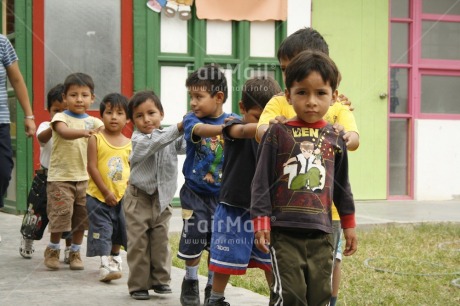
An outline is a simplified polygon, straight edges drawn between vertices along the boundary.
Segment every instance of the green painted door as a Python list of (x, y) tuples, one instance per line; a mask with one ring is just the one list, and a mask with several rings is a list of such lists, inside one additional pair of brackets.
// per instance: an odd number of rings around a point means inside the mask
[(312, 0), (312, 27), (318, 30), (328, 42), (331, 56), (338, 66), (342, 74), (342, 82), (339, 88), (339, 92), (345, 94), (352, 102), (355, 109), (354, 113), (360, 133), (360, 146), (358, 150), (349, 154), (350, 172), (350, 178), (355, 199), (363, 200), (386, 199), (387, 195), (387, 135), (388, 127), (387, 123), (388, 105), (388, 39), (389, 5), (388, 0)]

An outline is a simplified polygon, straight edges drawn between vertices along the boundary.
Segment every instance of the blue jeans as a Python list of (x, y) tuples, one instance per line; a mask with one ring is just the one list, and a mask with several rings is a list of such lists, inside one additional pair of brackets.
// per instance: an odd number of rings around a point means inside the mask
[(13, 160), (13, 154), (10, 135), (10, 124), (0, 124), (0, 207), (1, 209), (4, 205), (3, 199), (6, 193), (9, 183), (14, 165)]

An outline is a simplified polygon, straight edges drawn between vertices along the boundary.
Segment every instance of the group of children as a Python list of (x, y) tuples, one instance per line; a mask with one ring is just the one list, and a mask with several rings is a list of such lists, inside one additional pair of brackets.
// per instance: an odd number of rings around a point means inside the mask
[[(68, 109), (51, 117), (52, 147), (49, 167), (41, 166), (48, 171), (47, 208), (51, 238), (45, 253), (45, 265), (51, 269), (59, 269), (59, 242), (63, 232), (70, 231), (72, 238), (69, 255), (70, 269), (77, 270), (85, 268), (79, 255), (83, 234), (89, 224), (87, 256), (101, 256), (100, 281), (109, 281), (121, 277), (121, 245), (126, 249), (129, 269), (128, 288), (132, 299), (149, 299), (148, 289), (160, 294), (172, 293), (170, 285), (171, 260), (168, 233), (172, 209), (170, 203), (177, 188), (178, 154), (186, 154), (183, 169), (185, 182), (180, 191), (183, 225), (177, 257), (185, 261), (185, 274), (182, 282), (180, 300), (181, 305), (199, 305), (198, 268), (203, 250), (209, 250), (209, 270), (204, 299), (205, 305), (230, 305), (225, 299), (224, 292), (230, 275), (243, 275), (248, 267), (258, 267), (264, 270), (270, 290), (270, 305), (333, 304), (331, 280), (335, 251), (339, 248), (340, 229), (333, 230), (331, 214), (332, 202), (336, 205), (346, 241), (344, 255), (352, 255), (357, 249), (353, 198), (348, 178), (347, 146), (353, 150), (359, 146), (359, 138), (353, 116), (347, 107), (336, 101), (340, 76), (337, 67), (328, 56), (327, 45), (321, 35), (313, 29), (300, 29), (282, 42), (278, 53), (286, 88), (283, 96), (280, 87), (271, 77), (255, 77), (245, 82), (239, 107), (241, 116), (223, 112), (223, 106), (229, 93), (224, 73), (215, 65), (207, 65), (192, 73), (185, 82), (190, 96), (190, 110), (179, 123), (161, 129), (164, 112), (159, 98), (151, 91), (138, 92), (129, 101), (121, 94), (109, 94), (102, 99), (100, 110), (101, 120), (87, 115), (86, 111), (94, 100), (94, 84), (89, 76), (81, 73), (72, 74), (65, 80), (62, 98)], [(136, 128), (130, 140), (123, 135), (122, 130), (129, 118)], [(346, 132), (339, 131), (327, 122), (342, 124)]]

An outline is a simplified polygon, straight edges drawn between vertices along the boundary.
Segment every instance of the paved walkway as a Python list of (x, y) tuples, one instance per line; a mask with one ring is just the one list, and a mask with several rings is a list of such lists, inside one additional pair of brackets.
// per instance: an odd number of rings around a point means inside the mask
[[(0, 233), (2, 241), (0, 243), (0, 305), (4, 306), (39, 305), (107, 305), (111, 306), (126, 305), (180, 305), (179, 300), (181, 281), (184, 275), (184, 271), (177, 268), (172, 268), (172, 284), (173, 294), (160, 296), (151, 291), (151, 299), (146, 301), (137, 301), (130, 298), (126, 284), (127, 280), (128, 268), (126, 262), (126, 253), (122, 253), (124, 274), (122, 278), (107, 284), (97, 281), (99, 258), (82, 258), (86, 269), (82, 271), (72, 271), (65, 265), (58, 271), (49, 271), (43, 264), (43, 253), (49, 238), (48, 234), (40, 241), (35, 242), (36, 252), (31, 260), (23, 259), (18, 252), (20, 237), (19, 231), (22, 217), (0, 212)], [(370, 226), (374, 224), (436, 222), (460, 222), (460, 201), (428, 202), (405, 201), (398, 202), (381, 201), (377, 202), (358, 202), (356, 206), (358, 227)], [(268, 298), (244, 289), (229, 285), (226, 291), (227, 300), (233, 305), (268, 305)], [(171, 232), (177, 232), (181, 230), (182, 221), (180, 217), (180, 209), (175, 209), (173, 218), (171, 222)], [(200, 284), (201, 298), (203, 303), (203, 292), (206, 278), (200, 276)], [(84, 240), (83, 247), (87, 244)]]

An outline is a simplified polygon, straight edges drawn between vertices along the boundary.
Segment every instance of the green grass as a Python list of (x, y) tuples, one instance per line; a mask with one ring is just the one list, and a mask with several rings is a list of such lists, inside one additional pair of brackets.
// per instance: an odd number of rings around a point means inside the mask
[[(344, 258), (342, 265), (342, 280), (340, 288), (338, 305), (460, 305), (460, 288), (453, 285), (452, 281), (459, 279), (457, 283), (460, 287), (460, 224), (450, 223), (428, 224), (396, 226), (376, 226), (369, 229), (357, 229), (359, 242), (357, 253), (352, 256)], [(231, 276), (230, 283), (235, 286), (243, 287), (258, 293), (268, 296), (269, 291), (266, 284), (263, 272), (258, 269), (249, 269), (247, 274), (242, 276)], [(179, 235), (175, 235), (170, 238), (173, 251), (173, 266), (184, 268), (184, 263), (176, 257)], [(207, 275), (206, 263), (207, 259), (207, 252), (201, 262), (199, 273), (203, 275)], [(232, 297), (227, 297), (230, 302)]]

